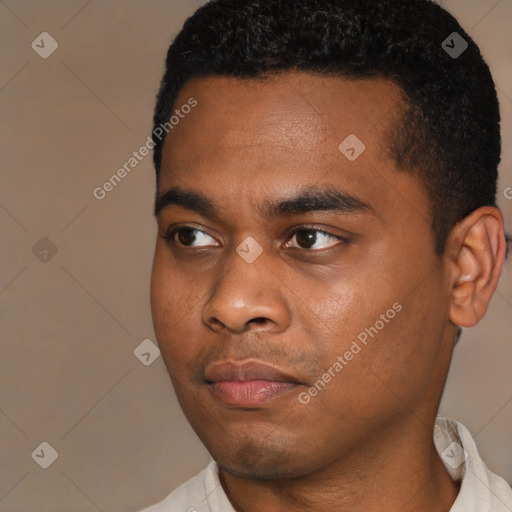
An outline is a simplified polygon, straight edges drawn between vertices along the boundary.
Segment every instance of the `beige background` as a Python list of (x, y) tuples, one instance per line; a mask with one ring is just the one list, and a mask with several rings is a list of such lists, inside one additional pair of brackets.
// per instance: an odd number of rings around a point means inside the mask
[[(154, 341), (149, 308), (149, 279), (155, 230), (151, 213), (154, 181), (151, 157), (147, 157), (101, 202), (92, 195), (145, 141), (151, 130), (152, 111), (168, 45), (187, 16), (201, 3), (197, 0), (108, 1), (104, 0), (42, 1), (0, 0), (0, 105), (3, 112), (1, 158), (0, 217), (1, 236), (0, 299), (2, 329), (0, 363), (0, 512), (133, 511), (159, 500), (205, 465), (209, 458), (180, 412), (161, 358), (146, 367), (134, 355), (134, 350), (146, 337)], [(512, 430), (512, 369), (512, 259), (507, 266), (485, 321), (464, 335), (457, 349), (441, 412), (464, 422), (475, 435), (481, 451), (489, 466), (512, 482), (511, 434)], [(452, 0), (444, 2), (480, 45), (497, 81), (502, 110), (504, 151), (499, 191), (499, 203), (512, 231), (512, 200), (505, 199), (504, 190), (512, 185), (512, 0)], [(40, 468), (30, 455), (45, 440), (58, 452), (58, 459), (47, 469)], [(50, 33), (60, 47), (44, 60), (30, 46), (42, 31)], [(31, 249), (43, 236), (51, 240), (58, 251), (45, 263)]]

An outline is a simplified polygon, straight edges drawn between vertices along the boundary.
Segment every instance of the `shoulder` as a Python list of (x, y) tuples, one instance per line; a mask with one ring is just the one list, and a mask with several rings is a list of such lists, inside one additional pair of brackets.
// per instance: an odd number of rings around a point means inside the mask
[(460, 423), (446, 418), (438, 417), (436, 423), (436, 427), (434, 431), (434, 441), (445, 466), (454, 480), (460, 482), (460, 489), (459, 494), (450, 512), (467, 512), (471, 511), (486, 512), (510, 512), (512, 508), (512, 488), (505, 480), (488, 469), (478, 452), (474, 439), (468, 429)]
[(214, 477), (217, 470), (215, 462), (212, 461), (205, 469), (176, 489), (162, 501), (156, 504), (142, 510), (139, 512), (211, 512), (206, 499), (207, 494), (205, 485), (209, 477)]

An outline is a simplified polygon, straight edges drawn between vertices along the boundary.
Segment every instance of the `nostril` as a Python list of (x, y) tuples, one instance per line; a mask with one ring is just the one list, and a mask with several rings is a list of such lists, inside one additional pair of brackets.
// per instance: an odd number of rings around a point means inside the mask
[(210, 324), (215, 327), (220, 328), (224, 328), (226, 327), (221, 321), (216, 318), (211, 318), (209, 321)]
[(257, 317), (255, 318), (250, 320), (249, 323), (263, 324), (267, 322), (268, 319), (264, 317)]

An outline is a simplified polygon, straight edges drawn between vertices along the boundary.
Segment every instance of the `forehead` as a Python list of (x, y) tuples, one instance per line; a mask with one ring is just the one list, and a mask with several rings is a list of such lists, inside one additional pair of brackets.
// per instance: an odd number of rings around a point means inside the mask
[(398, 193), (392, 188), (385, 194), (381, 187), (389, 187), (390, 180), (409, 180), (403, 186), (418, 189), (418, 185), (409, 173), (398, 172), (387, 150), (390, 143), (391, 128), (399, 121), (404, 104), (402, 91), (394, 82), (382, 79), (348, 80), (335, 76), (287, 72), (256, 79), (239, 79), (231, 77), (213, 77), (193, 79), (181, 91), (173, 107), (178, 110), (193, 97), (198, 105), (167, 135), (163, 150), (160, 190), (164, 191), (177, 185), (195, 188), (199, 186), (209, 194), (219, 196), (229, 194), (252, 201), (251, 196), (263, 191), (268, 195), (277, 191), (293, 193), (298, 186), (328, 184), (365, 199), (374, 196), (374, 201), (387, 202)]
[[(193, 96), (199, 103), (187, 122), (173, 130), (166, 140), (166, 146), (172, 146), (175, 153), (179, 153), (179, 148), (185, 141), (200, 149), (215, 138), (219, 151), (226, 145), (230, 147), (234, 145), (249, 147), (257, 144), (292, 148), (294, 154), (311, 152), (319, 148), (319, 142), (328, 137), (337, 139), (349, 130), (371, 144), (376, 142), (389, 131), (390, 122), (395, 119), (402, 102), (402, 90), (391, 81), (380, 79), (348, 80), (338, 77), (300, 72), (296, 73), (289, 72), (271, 75), (263, 79), (238, 79), (231, 77), (211, 77), (191, 80), (181, 91), (175, 103), (177, 110)], [(208, 131), (208, 138), (203, 136)]]

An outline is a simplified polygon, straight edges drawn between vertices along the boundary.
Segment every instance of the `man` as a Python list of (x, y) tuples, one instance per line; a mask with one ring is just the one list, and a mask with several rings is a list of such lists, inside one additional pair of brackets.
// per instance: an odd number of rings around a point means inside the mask
[(495, 205), (497, 167), (500, 157), (499, 110), (493, 80), (475, 44), (451, 15), (429, 0), (213, 0), (194, 13), (170, 47), (154, 119), (155, 164), (157, 176), (156, 214), (158, 231), (151, 287), (153, 322), (162, 354), (184, 414), (214, 459), (207, 469), (146, 512), (178, 511), (245, 512), (313, 511), (492, 512), (512, 510), (512, 491), (505, 481), (487, 470), (467, 429), (455, 421), (436, 417), (459, 327), (473, 327), (483, 316), (497, 285), (506, 251), (502, 214)]

